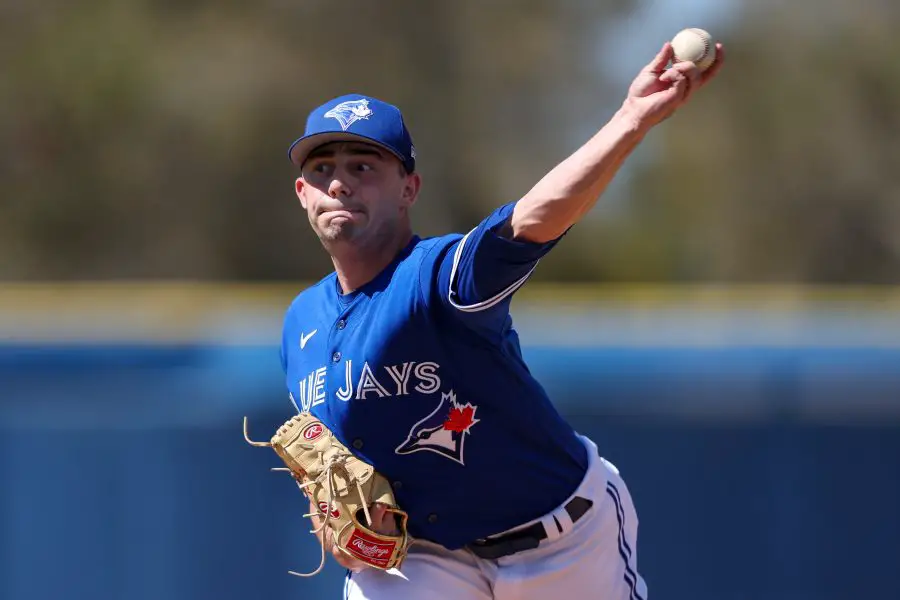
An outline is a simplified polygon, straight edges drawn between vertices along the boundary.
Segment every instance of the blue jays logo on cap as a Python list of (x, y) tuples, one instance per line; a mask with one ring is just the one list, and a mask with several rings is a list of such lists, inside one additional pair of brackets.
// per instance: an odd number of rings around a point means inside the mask
[(402, 455), (420, 451), (435, 452), (464, 466), (464, 440), (470, 433), (470, 428), (481, 420), (474, 418), (477, 407), (470, 403), (462, 404), (457, 402), (455, 393), (451, 390), (448, 394), (442, 393), (440, 402), (435, 410), (418, 422), (413, 425), (406, 440), (395, 449), (396, 454)]
[(293, 142), (289, 149), (289, 158), (294, 164), (302, 165), (311, 151), (327, 143), (342, 141), (353, 141), (373, 144), (388, 150), (400, 160), (408, 173), (414, 172), (416, 155), (411, 136), (406, 127), (402, 114), (398, 108), (388, 103), (369, 96), (351, 94), (336, 98), (313, 110), (308, 116), (304, 135)]
[(324, 114), (325, 117), (330, 117), (338, 120), (341, 126), (342, 130), (346, 131), (351, 124), (360, 119), (367, 119), (374, 112), (368, 107), (369, 99), (363, 99), (346, 101), (339, 104)]

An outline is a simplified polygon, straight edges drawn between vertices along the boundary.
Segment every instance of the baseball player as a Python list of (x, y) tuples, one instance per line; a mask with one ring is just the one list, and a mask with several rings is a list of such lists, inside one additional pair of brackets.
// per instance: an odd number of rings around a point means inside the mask
[[(310, 113), (304, 134), (290, 146), (289, 157), (300, 168), (295, 191), (311, 225), (334, 263), (334, 272), (296, 297), (285, 317), (281, 356), (291, 400), (299, 413), (312, 415), (318, 422), (303, 429), (306, 440), (320, 437), (324, 425), (355, 456), (373, 466), (383, 477), (409, 521), (405, 524), (413, 541), (400, 567), (380, 570), (335, 549), (330, 537), (319, 534), (323, 547), (348, 569), (344, 597), (359, 600), (608, 598), (646, 600), (647, 588), (637, 569), (637, 517), (627, 488), (615, 467), (600, 456), (594, 442), (575, 432), (560, 416), (524, 361), (509, 311), (512, 295), (525, 283), (540, 261), (595, 203), (622, 164), (651, 128), (672, 114), (719, 72), (725, 55), (719, 44), (716, 64), (702, 73), (692, 62), (673, 62), (673, 49), (668, 42), (634, 80), (620, 109), (589, 141), (550, 171), (523, 198), (499, 207), (468, 233), (423, 239), (413, 234), (409, 214), (421, 191), (413, 142), (398, 108), (372, 97), (355, 94), (335, 98)], [(395, 534), (398, 522), (382, 503), (372, 504), (364, 517), (374, 530)], [(356, 539), (357, 549), (376, 556), (378, 547)]]

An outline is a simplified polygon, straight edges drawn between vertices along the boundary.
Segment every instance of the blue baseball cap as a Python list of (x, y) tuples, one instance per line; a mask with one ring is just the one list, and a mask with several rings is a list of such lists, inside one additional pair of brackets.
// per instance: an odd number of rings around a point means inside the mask
[(294, 164), (301, 165), (315, 148), (331, 142), (344, 141), (354, 141), (374, 144), (388, 150), (400, 160), (407, 172), (412, 173), (415, 168), (415, 148), (400, 111), (397, 107), (372, 97), (358, 94), (349, 94), (331, 100), (313, 110), (308, 116), (304, 135), (293, 142), (289, 149), (289, 158)]

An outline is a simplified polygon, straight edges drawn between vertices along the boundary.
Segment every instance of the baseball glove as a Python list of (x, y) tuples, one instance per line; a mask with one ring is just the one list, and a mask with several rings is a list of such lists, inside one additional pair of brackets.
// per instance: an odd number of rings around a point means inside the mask
[[(406, 555), (410, 541), (407, 531), (407, 514), (398, 508), (389, 482), (371, 466), (351, 453), (322, 422), (306, 411), (294, 416), (281, 426), (269, 442), (255, 442), (248, 437), (246, 416), (244, 420), (244, 438), (252, 446), (272, 447), (288, 468), (275, 469), (290, 472), (301, 489), (320, 511), (303, 515), (317, 518), (322, 524), (311, 533), (322, 534), (322, 557), (319, 567), (311, 573), (288, 572), (298, 576), (311, 576), (320, 572), (325, 562), (325, 536), (331, 536), (334, 546), (348, 556), (369, 566), (384, 570), (400, 566)], [(396, 522), (396, 536), (373, 531), (370, 506), (375, 502), (384, 504)]]

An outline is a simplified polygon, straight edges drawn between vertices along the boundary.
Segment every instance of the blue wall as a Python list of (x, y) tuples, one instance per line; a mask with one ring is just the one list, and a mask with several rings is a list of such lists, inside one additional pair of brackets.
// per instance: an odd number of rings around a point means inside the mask
[[(654, 597), (697, 600), (730, 598), (817, 599), (900, 596), (900, 349), (842, 348), (527, 348), (526, 357), (561, 409), (620, 469), (631, 487), (641, 519), (639, 563)], [(290, 479), (267, 471), (277, 460), (273, 454), (244, 444), (240, 419), (248, 414), (255, 437), (264, 437), (290, 414), (275, 347), (203, 346), (48, 346), (0, 345), (0, 597), (4, 600), (107, 599), (150, 600), (339, 597), (342, 572), (332, 564), (322, 576), (306, 581), (286, 575), (287, 569), (306, 570), (318, 564), (318, 549), (303, 518), (304, 502)]]

